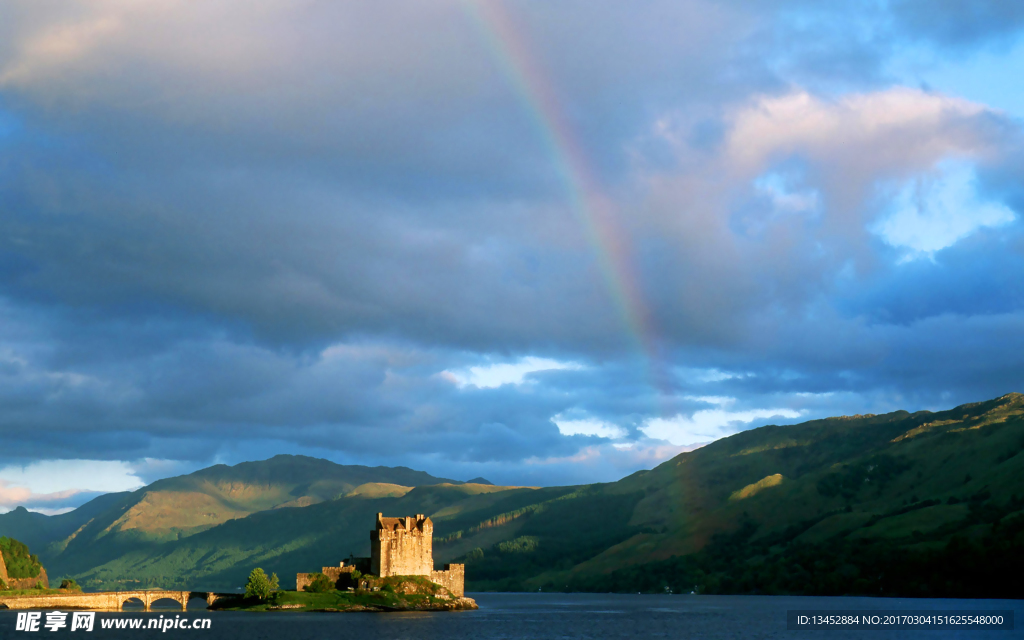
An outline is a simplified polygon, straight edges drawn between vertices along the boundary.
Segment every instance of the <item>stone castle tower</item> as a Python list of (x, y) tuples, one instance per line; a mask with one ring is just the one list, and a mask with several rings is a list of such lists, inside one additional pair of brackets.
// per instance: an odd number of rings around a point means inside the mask
[[(351, 564), (342, 563), (332, 567), (323, 567), (322, 572), (340, 589), (380, 589), (380, 579), (396, 576), (426, 576), (430, 581), (445, 587), (453, 596), (464, 597), (465, 564), (446, 564), (443, 570), (434, 570), (432, 548), (433, 524), (429, 517), (419, 513), (413, 517), (384, 517), (382, 513), (377, 513), (375, 530), (371, 533), (371, 558), (350, 558)], [(296, 577), (296, 590), (301, 591), (309, 585), (317, 574), (311, 573), (298, 573)], [(368, 571), (372, 575), (353, 578), (357, 565), (361, 573)]]
[(384, 517), (382, 513), (378, 513), (375, 530), (371, 534), (371, 573), (381, 577), (401, 575), (413, 575), (430, 576), (434, 567), (432, 551), (433, 524), (429, 517), (419, 513), (414, 517)]
[(443, 570), (434, 570), (432, 548), (433, 524), (429, 517), (419, 513), (413, 517), (385, 517), (378, 512), (375, 529), (371, 534), (371, 573), (383, 578), (391, 576), (426, 576), (432, 581), (445, 587), (454, 595), (460, 597), (464, 595), (465, 566), (461, 564), (446, 564)]

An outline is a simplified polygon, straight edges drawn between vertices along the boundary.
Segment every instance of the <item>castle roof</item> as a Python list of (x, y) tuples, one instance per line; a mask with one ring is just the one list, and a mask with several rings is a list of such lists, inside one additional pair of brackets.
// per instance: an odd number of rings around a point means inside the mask
[(378, 520), (382, 528), (391, 529), (400, 528), (405, 529), (405, 519), (396, 517), (382, 517)]

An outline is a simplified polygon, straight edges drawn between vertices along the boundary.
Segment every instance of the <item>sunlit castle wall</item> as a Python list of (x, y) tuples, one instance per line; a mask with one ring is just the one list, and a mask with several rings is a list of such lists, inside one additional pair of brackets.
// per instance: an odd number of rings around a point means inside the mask
[(433, 525), (431, 520), (423, 514), (418, 514), (414, 517), (390, 518), (378, 512), (375, 531), (371, 532), (371, 573), (381, 577), (404, 575), (430, 576), (433, 571), (432, 541), (433, 533)]

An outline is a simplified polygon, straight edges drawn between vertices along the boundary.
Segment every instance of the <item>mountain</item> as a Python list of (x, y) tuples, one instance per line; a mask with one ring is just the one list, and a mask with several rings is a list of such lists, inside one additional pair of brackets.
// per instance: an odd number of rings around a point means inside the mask
[(0, 531), (24, 541), (39, 552), (55, 575), (70, 574), (91, 563), (102, 563), (118, 557), (126, 550), (143, 550), (182, 539), (223, 523), (264, 510), (311, 505), (340, 497), (373, 484), (404, 488), (416, 484), (459, 483), (403, 467), (372, 467), (336, 464), (325, 460), (302, 456), (280, 455), (265, 461), (243, 463), (233, 466), (217, 465), (187, 475), (160, 480), (136, 491), (103, 495), (66, 514), (47, 516), (19, 508), (0, 516)]
[(1024, 564), (1024, 395), (1012, 394), (990, 401), (965, 405), (943, 412), (894, 413), (818, 420), (790, 426), (769, 426), (736, 434), (612, 484), (583, 487), (547, 503), (515, 508), (509, 502), (505, 513), (471, 527), (465, 519), (442, 540), (441, 553), (466, 559), (469, 588), (754, 593), (846, 593), (931, 596), (1015, 596), (1024, 594), (1019, 580)]
[(265, 461), (242, 463), (234, 466), (218, 465), (183, 476), (160, 480), (132, 494), (122, 506), (115, 521), (97, 520), (95, 527), (103, 526), (103, 531), (137, 534), (147, 539), (176, 540), (231, 520), (269, 509), (306, 506), (341, 497), (369, 483), (411, 486), (457, 481), (436, 478), (426, 473), (402, 467), (370, 467), (338, 464), (325, 460), (302, 456), (280, 455)]
[(248, 573), (255, 565), (280, 575), (284, 586), (293, 585), (295, 572), (315, 570), (353, 555), (368, 556), (371, 531), (377, 512), (400, 514), (458, 512), (465, 509), (489, 509), (498, 494), (532, 493), (532, 489), (497, 487), (483, 485), (443, 483), (412, 488), (400, 495), (378, 497), (358, 492), (314, 505), (262, 511), (241, 519), (232, 520), (181, 540), (156, 544), (136, 545), (121, 540), (115, 547), (105, 547), (100, 542), (60, 556), (61, 570), (75, 576), (84, 587), (114, 587), (132, 584), (160, 586), (187, 585), (209, 589), (230, 589), (243, 584)]
[[(367, 553), (374, 514), (430, 514), (435, 524), (434, 560), (466, 562), (468, 590), (569, 590), (746, 593), (784, 593), (1022, 597), (1024, 590), (1016, 581), (1024, 565), (1024, 395), (1012, 394), (946, 411), (849, 416), (744, 431), (612, 483), (564, 487), (532, 488), (446, 481), (405, 469), (360, 471), (313, 459), (284, 457), (232, 467), (221, 466), (158, 482), (131, 494), (114, 496), (72, 535), (51, 544), (41, 556), (52, 570), (74, 576), (87, 588), (134, 585), (220, 589), (238, 587), (254, 565), (279, 574), (286, 588), (294, 574)], [(71, 515), (60, 523), (63, 531), (86, 517)], [(27, 528), (30, 518), (23, 513), (9, 520)], [(0, 535), (7, 533), (8, 520), (0, 515)]]
[(94, 517), (110, 508), (130, 494), (127, 492), (100, 495), (70, 512), (58, 515), (51, 516), (29, 511), (23, 507), (18, 507), (8, 513), (0, 514), (0, 530), (2, 535), (18, 539), (34, 549), (42, 549), (53, 542), (67, 538)]

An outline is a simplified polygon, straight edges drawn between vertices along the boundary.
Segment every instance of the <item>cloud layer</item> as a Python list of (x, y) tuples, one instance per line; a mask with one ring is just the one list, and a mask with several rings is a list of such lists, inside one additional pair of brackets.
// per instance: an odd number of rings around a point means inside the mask
[(1020, 54), (1024, 14), (999, 2), (805, 3), (801, 2), (499, 3), (311, 3), (25, 2), (0, 8), (0, 423), (6, 464), (78, 459), (133, 465), (142, 481), (208, 464), (296, 451), (360, 464), (404, 464), (442, 475), (524, 484), (610, 480), (737, 429), (830, 415), (942, 407), (1021, 389), (1023, 370), (1012, 354), (1022, 346), (1021, 117), (951, 81), (938, 90), (926, 82), (983, 53), (995, 87)]

